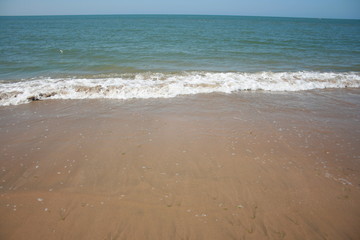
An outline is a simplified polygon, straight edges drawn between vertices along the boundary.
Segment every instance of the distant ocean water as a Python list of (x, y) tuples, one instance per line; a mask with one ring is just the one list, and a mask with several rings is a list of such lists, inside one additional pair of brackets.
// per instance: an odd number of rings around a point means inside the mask
[(308, 19), (260, 17), (164, 15), (106, 15), (102, 16), (52, 16), (30, 17), (0, 17), (0, 106), (26, 103), (38, 99), (66, 99), (111, 98), (117, 99), (171, 97), (184, 94), (190, 94), (220, 92), (229, 93), (244, 90), (293, 91), (329, 88), (360, 88), (360, 20)]

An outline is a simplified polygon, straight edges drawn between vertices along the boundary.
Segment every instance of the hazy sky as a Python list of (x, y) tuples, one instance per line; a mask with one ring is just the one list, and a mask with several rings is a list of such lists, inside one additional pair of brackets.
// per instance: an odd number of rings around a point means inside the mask
[(274, 16), (303, 17), (328, 18), (353, 18), (360, 19), (360, 0), (126, 0), (128, 1), (120, 0), (0, 0), (0, 15), (62, 15), (85, 14), (205, 14), (228, 15)]

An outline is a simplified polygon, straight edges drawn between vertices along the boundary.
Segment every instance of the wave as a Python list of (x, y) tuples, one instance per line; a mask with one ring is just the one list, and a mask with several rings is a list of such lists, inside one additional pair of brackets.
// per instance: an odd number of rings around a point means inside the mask
[(206, 93), (231, 93), (244, 90), (283, 91), (299, 91), (316, 89), (335, 88), (360, 88), (360, 72), (354, 72), (341, 73), (325, 72), (281, 72), (277, 73), (271, 72), (245, 73), (247, 72), (182, 72), (180, 73), (140, 73), (128, 74), (83, 76), (58, 78), (44, 78), (31, 79), (15, 82), (0, 82), (0, 106), (24, 104), (35, 100), (56, 99), (99, 99), (103, 98), (116, 99), (149, 98), (171, 98), (180, 95), (184, 95)]

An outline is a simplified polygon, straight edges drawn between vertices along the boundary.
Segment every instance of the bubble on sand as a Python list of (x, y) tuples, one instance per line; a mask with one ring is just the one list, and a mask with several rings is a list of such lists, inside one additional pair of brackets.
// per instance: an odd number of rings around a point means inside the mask
[(208, 215), (204, 213), (201, 214), (196, 214), (195, 217), (206, 217)]
[(352, 183), (346, 179), (342, 178), (338, 178), (337, 180), (344, 185), (352, 185)]

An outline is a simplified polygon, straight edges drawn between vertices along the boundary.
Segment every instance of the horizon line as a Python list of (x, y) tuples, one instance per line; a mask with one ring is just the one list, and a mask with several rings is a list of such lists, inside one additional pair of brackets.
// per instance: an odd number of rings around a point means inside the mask
[(287, 16), (265, 15), (251, 15), (229, 14), (200, 14), (178, 13), (87, 13), (85, 14), (39, 14), (17, 15), (0, 15), (0, 17), (48, 17), (55, 16), (53, 17), (68, 16), (119, 16), (124, 15), (122, 16), (141, 15), (147, 15), (152, 16), (150, 15), (156, 16), (154, 15), (173, 16), (219, 16), (240, 17), (258, 17), (281, 18), (288, 18), (309, 19), (313, 19), (346, 20), (360, 20), (360, 18), (347, 18), (325, 17), (315, 17), (293, 16)]

